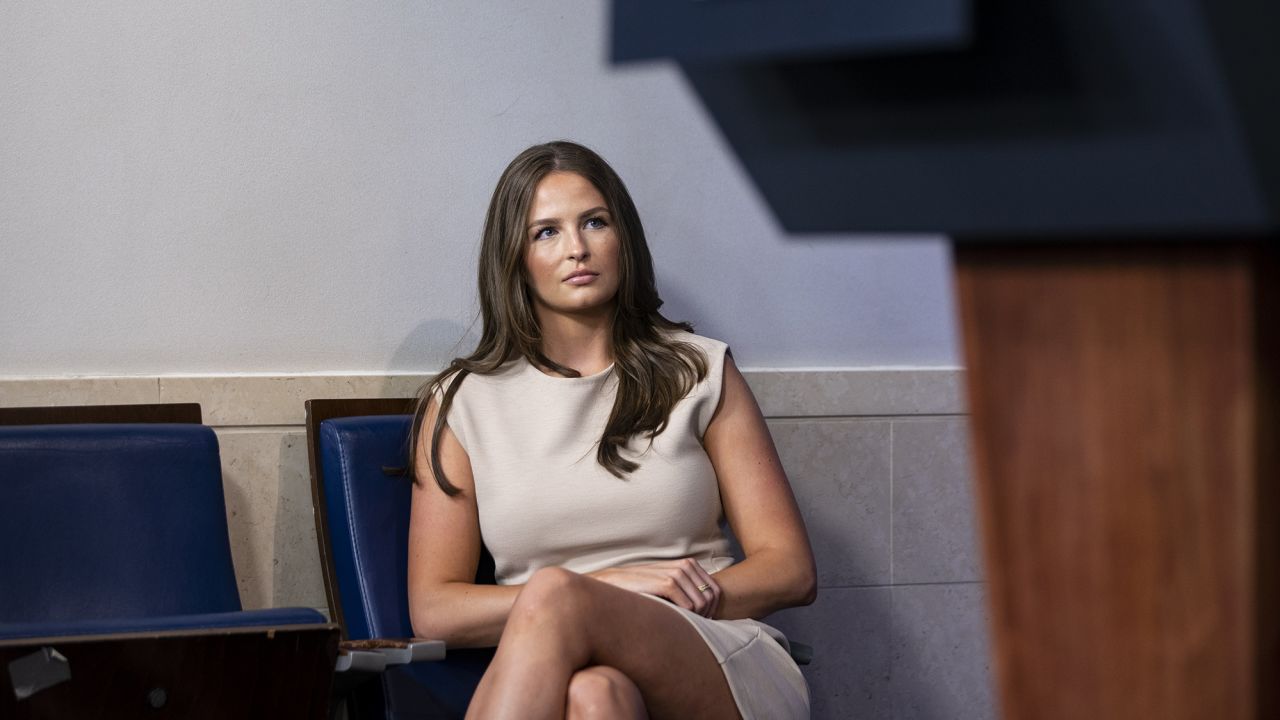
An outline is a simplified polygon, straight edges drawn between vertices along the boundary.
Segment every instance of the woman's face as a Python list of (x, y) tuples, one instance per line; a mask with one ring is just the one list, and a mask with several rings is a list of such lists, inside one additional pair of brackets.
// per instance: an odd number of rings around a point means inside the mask
[(536, 186), (526, 225), (524, 260), (527, 280), (537, 315), (540, 321), (549, 313), (568, 315), (595, 314), (611, 310), (619, 284), (619, 240), (614, 228), (613, 219), (599, 190), (583, 176), (568, 172), (552, 172), (543, 178)]

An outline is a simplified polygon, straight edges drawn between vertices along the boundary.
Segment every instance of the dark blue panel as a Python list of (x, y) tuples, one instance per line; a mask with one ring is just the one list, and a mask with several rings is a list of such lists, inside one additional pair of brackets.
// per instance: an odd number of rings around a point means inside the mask
[(0, 426), (0, 618), (0, 622), (74, 621), (94, 619), (239, 611), (240, 607), (228, 540), (217, 440), (211, 429), (198, 425), (116, 425)]
[(616, 61), (672, 57), (684, 61), (736, 61), (819, 56), (835, 54), (846, 55), (960, 48), (969, 44), (971, 0), (903, 0), (884, 2), (841, 0), (724, 0), (717, 2), (681, 0), (613, 0), (611, 57)]
[(1273, 232), (1280, 217), (1280, 102), (1273, 80), (1280, 53), (1269, 32), (1280, 20), (1277, 4), (1180, 0), (1047, 0), (1035, 3), (984, 0), (975, 4), (972, 47), (962, 51), (767, 63), (682, 63), (683, 69), (784, 226), (796, 232), (947, 232), (959, 237), (1027, 237), (1168, 236)]

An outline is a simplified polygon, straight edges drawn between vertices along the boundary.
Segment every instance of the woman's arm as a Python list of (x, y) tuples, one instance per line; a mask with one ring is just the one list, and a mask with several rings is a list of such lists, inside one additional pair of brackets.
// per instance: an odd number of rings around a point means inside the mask
[(745, 554), (745, 560), (713, 575), (723, 592), (715, 618), (758, 618), (785, 607), (811, 604), (816, 597), (816, 570), (810, 545), (796, 502), (760, 409), (744, 379), (729, 356), (725, 359), (721, 402), (704, 436), (704, 445), (718, 477), (725, 514)]
[(451, 648), (496, 646), (520, 587), (513, 586), (478, 585), (474, 583), (481, 550), (481, 541), (471, 465), (466, 452), (447, 425), (442, 434), (439, 455), (441, 465), (449, 480), (462, 491), (451, 498), (440, 489), (430, 471), (430, 438), (437, 414), (437, 404), (433, 399), (422, 423), (416, 461), (419, 479), (413, 489), (408, 543), (408, 590), (410, 615), (415, 636), (443, 640)]

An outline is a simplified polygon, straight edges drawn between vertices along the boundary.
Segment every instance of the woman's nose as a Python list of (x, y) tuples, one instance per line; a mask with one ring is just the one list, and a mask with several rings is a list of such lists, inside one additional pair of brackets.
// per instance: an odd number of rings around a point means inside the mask
[(573, 260), (580, 261), (584, 260), (591, 255), (586, 243), (580, 231), (576, 231), (568, 234), (569, 243), (568, 250), (568, 257)]

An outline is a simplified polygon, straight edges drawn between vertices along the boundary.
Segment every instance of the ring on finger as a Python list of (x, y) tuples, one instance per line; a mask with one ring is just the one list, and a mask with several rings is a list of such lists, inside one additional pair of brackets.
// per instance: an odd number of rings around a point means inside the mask
[(698, 585), (697, 589), (701, 592), (705, 592), (709, 590), (711, 586), (708, 582), (707, 584)]

